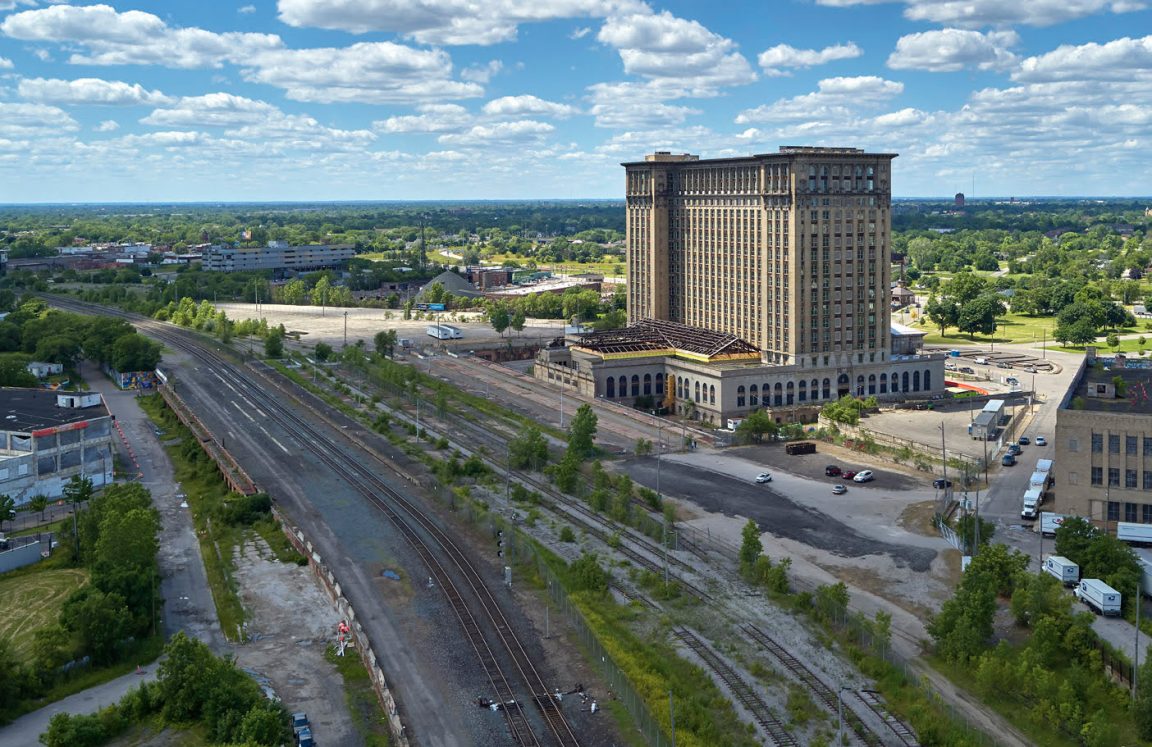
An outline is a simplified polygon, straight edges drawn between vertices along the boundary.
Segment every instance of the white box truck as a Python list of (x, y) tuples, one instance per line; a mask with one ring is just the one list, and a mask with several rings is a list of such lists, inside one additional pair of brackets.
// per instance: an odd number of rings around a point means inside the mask
[(1042, 536), (1052, 536), (1055, 532), (1064, 522), (1066, 516), (1050, 512), (1041, 512), (1039, 525)]
[(1036, 464), (1035, 471), (1046, 473), (1051, 479), (1051, 473), (1054, 463), (1052, 459), (1039, 459)]
[(1121, 614), (1121, 594), (1099, 579), (1085, 579), (1080, 581), (1074, 592), (1078, 599), (1099, 614), (1107, 616), (1117, 616)]
[(1025, 492), (1023, 499), (1023, 505), (1021, 515), (1021, 519), (1036, 519), (1039, 511), (1039, 507), (1042, 502), (1042, 492), (1038, 489), (1032, 488)]
[(1142, 585), (1142, 591), (1144, 595), (1152, 598), (1152, 550), (1136, 549), (1137, 556), (1141, 565), (1143, 578)]
[(1126, 522), (1117, 522), (1117, 538), (1125, 542), (1143, 544), (1152, 544), (1152, 525)]
[(1047, 486), (1048, 478), (1048, 473), (1042, 472), (1034, 472), (1031, 476), (1029, 482), (1029, 490), (1036, 489), (1040, 491), (1042, 498)]
[(1062, 556), (1051, 555), (1045, 561), (1044, 566), (1044, 570), (1062, 582), (1067, 587), (1076, 586), (1079, 581), (1079, 566), (1075, 563)]

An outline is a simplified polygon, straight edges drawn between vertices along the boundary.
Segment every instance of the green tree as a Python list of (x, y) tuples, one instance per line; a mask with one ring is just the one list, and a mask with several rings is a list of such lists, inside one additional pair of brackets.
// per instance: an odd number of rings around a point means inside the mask
[(581, 557), (571, 563), (568, 569), (568, 575), (571, 582), (571, 590), (577, 592), (581, 591), (603, 593), (607, 591), (610, 581), (609, 575), (600, 564), (596, 555), (584, 553)]
[(91, 656), (96, 664), (108, 664), (115, 660), (120, 642), (126, 637), (130, 629), (132, 616), (123, 597), (114, 593), (108, 594), (90, 585), (78, 590), (66, 601), (61, 613), (61, 623), (79, 635), (82, 650)]
[(1, 354), (0, 359), (0, 386), (31, 388), (38, 386), (38, 379), (28, 371), (26, 367), (29, 360), (28, 356), (20, 354)]
[(749, 519), (742, 531), (742, 542), (739, 554), (740, 569), (742, 574), (747, 575), (753, 572), (758, 559), (762, 555), (763, 547), (760, 537), (760, 530), (755, 520)]
[(975, 333), (990, 334), (995, 330), (997, 317), (1002, 315), (1007, 311), (998, 296), (988, 292), (964, 303), (960, 309), (956, 325), (961, 332), (966, 332), (973, 338)]
[(181, 631), (172, 637), (164, 649), (165, 656), (161, 659), (158, 671), (158, 681), (164, 706), (163, 712), (166, 719), (175, 722), (187, 722), (197, 720), (215, 685), (216, 659), (206, 645)]
[(307, 296), (307, 291), (306, 286), (303, 280), (297, 278), (289, 281), (280, 290), (283, 303), (291, 305), (301, 305), (305, 300)]
[(548, 463), (548, 449), (547, 442), (539, 428), (530, 425), (508, 442), (510, 465), (512, 469), (529, 469), (538, 470)]
[(774, 419), (764, 410), (756, 410), (748, 415), (737, 427), (735, 432), (740, 443), (761, 443), (765, 434), (774, 437), (777, 433), (779, 428)]
[(944, 287), (944, 295), (952, 299), (958, 304), (962, 306), (966, 305), (984, 293), (988, 284), (984, 277), (965, 272), (958, 272)]
[(41, 494), (39, 494), (32, 497), (29, 502), (29, 508), (34, 512), (40, 513), (42, 522), (44, 519), (44, 513), (49, 503), (48, 498)]
[(396, 346), (398, 338), (396, 329), (378, 331), (374, 337), (374, 346), (377, 353), (382, 356), (390, 358)]
[(1114, 349), (1118, 349), (1120, 345), (1120, 340), (1118, 335), (1114, 332), (1108, 334), (1106, 338), (1106, 343), (1108, 347)]
[(598, 419), (590, 404), (584, 403), (579, 406), (570, 423), (568, 445), (568, 453), (579, 459), (585, 458), (593, 453), (594, 445), (594, 440), (597, 430)]
[(488, 312), (489, 320), (493, 328), (498, 334), (502, 336), (504, 332), (509, 326), (511, 322), (511, 315), (507, 305), (501, 302), (495, 302), (489, 307)]
[[(971, 552), (976, 543), (977, 517), (973, 514), (965, 514), (956, 521), (956, 530), (964, 545)], [(995, 531), (995, 523), (982, 518), (979, 520), (979, 539), (981, 548), (990, 543)]]
[(72, 659), (72, 636), (61, 624), (53, 624), (40, 629), (35, 632), (33, 638), (32, 652), (38, 668), (50, 675)]
[(1081, 517), (1072, 516), (1065, 518), (1061, 525), (1054, 532), (1056, 554), (1067, 558), (1079, 564), (1085, 557), (1087, 549), (1092, 542), (1100, 533), (1088, 520)]
[(278, 329), (270, 329), (264, 338), (264, 348), (265, 356), (269, 358), (278, 358), (282, 357), (284, 350), (283, 336)]
[(940, 328), (940, 335), (944, 335), (947, 327), (956, 326), (959, 319), (960, 307), (953, 299), (932, 295), (923, 309), (926, 315), (933, 324)]
[(237, 740), (245, 744), (266, 745), (278, 745), (291, 743), (292, 735), (289, 731), (288, 719), (282, 706), (265, 700), (254, 705), (245, 713), (237, 731)]
[(133, 371), (147, 371), (155, 369), (161, 358), (161, 346), (139, 334), (134, 333), (120, 337), (113, 343), (110, 362), (114, 370), (122, 372)]
[(10, 520), (14, 513), (15, 505), (14, 499), (9, 494), (0, 494), (0, 530), (2, 530), (4, 523)]
[(1138, 696), (1131, 706), (1140, 738), (1146, 740), (1152, 740), (1152, 687), (1146, 683), (1152, 683), (1152, 658), (1146, 658), (1139, 671), (1138, 680), (1143, 686), (1138, 688)]
[(317, 361), (324, 362), (328, 361), (331, 357), (333, 353), (333, 348), (325, 342), (318, 342), (315, 346), (314, 351), (314, 355)]
[(316, 306), (325, 306), (329, 305), (329, 299), (332, 289), (331, 282), (326, 274), (321, 276), (313, 288), (310, 294), (311, 305)]

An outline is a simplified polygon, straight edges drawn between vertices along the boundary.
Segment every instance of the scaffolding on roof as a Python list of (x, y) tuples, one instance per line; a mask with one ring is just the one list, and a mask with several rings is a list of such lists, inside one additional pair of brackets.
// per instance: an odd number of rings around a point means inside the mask
[(716, 360), (760, 360), (760, 352), (755, 346), (733, 335), (695, 327), (665, 320), (643, 319), (630, 326), (620, 329), (594, 332), (583, 336), (572, 346), (605, 357), (620, 357), (637, 354), (666, 355), (681, 355), (695, 359)]

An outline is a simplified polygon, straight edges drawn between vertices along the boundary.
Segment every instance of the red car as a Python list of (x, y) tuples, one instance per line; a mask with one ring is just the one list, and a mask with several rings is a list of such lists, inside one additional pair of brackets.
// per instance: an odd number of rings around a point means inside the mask
[(850, 470), (842, 472), (841, 477), (847, 480), (853, 479), (856, 475), (856, 471)]
[(826, 476), (836, 477), (841, 475), (841, 470), (838, 466), (834, 465), (830, 465), (826, 467), (825, 472)]

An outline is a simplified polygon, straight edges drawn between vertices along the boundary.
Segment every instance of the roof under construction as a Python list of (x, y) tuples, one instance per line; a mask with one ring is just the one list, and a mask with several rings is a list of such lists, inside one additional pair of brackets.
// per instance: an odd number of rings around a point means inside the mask
[(625, 328), (595, 332), (583, 336), (571, 347), (594, 354), (605, 359), (666, 355), (707, 362), (734, 361), (760, 361), (760, 351), (753, 345), (733, 335), (690, 326), (665, 320), (643, 319)]

